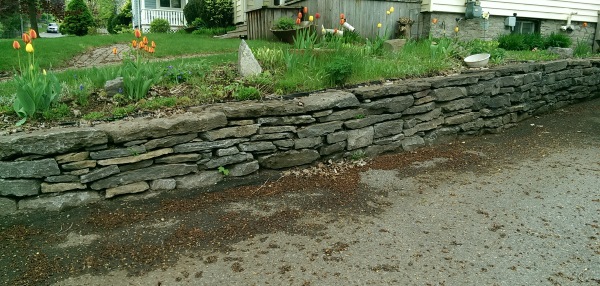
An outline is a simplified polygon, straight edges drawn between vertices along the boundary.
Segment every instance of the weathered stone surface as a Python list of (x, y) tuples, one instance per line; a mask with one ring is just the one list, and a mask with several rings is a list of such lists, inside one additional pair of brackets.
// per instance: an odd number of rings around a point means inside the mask
[(83, 191), (79, 192), (71, 192), (62, 194), (59, 196), (46, 195), (33, 198), (22, 199), (18, 203), (18, 210), (26, 210), (45, 209), (49, 211), (58, 211), (67, 207), (75, 207), (95, 202), (101, 199), (98, 193), (93, 191)]
[(338, 130), (342, 128), (343, 122), (339, 121), (333, 121), (335, 122), (330, 122), (315, 124), (305, 127), (298, 129), (297, 132), (299, 138), (312, 137), (316, 137), (328, 134)]
[(78, 182), (64, 183), (56, 183), (52, 184), (46, 183), (45, 182), (41, 184), (41, 192), (44, 193), (55, 193), (68, 191), (73, 190), (80, 190), (87, 189), (85, 185)]
[(57, 175), (59, 176), (53, 176), (47, 177), (43, 180), (46, 182), (51, 183), (55, 183), (74, 182), (79, 181), (79, 177), (75, 175)]
[(60, 175), (60, 170), (57, 163), (54, 159), (42, 159), (44, 160), (30, 161), (8, 162), (0, 162), (0, 178), (40, 178), (49, 176)]
[(329, 110), (318, 111), (313, 113), (312, 116), (316, 118), (319, 117), (321, 117), (329, 115), (334, 112), (333, 111), (332, 109), (331, 109), (327, 109)]
[(117, 94), (120, 93), (122, 94), (124, 89), (124, 84), (123, 77), (116, 77), (115, 79), (107, 80), (104, 85), (104, 89), (108, 97), (112, 97)]
[(425, 145), (424, 139), (418, 136), (414, 136), (410, 137), (407, 137), (402, 140), (402, 147), (404, 151), (411, 151), (416, 149)]
[(104, 168), (97, 169), (91, 172), (80, 176), (80, 179), (81, 183), (86, 183), (98, 180), (119, 173), (120, 171), (119, 167), (115, 165), (111, 165), (113, 166), (104, 167)]
[(72, 153), (61, 155), (55, 157), (56, 161), (60, 164), (78, 161), (82, 161), (88, 159), (90, 152), (80, 152), (76, 153)]
[(229, 176), (236, 177), (248, 175), (258, 170), (259, 169), (259, 165), (258, 161), (254, 161), (237, 164), (233, 166), (229, 169)]
[(281, 140), (273, 141), (273, 144), (277, 146), (277, 147), (288, 148), (292, 147), (295, 145), (294, 140), (288, 139), (286, 140)]
[(262, 69), (260, 65), (254, 56), (251, 49), (249, 47), (246, 42), (242, 38), (238, 51), (238, 59), (237, 66), (239, 74), (243, 77), (246, 77), (260, 74), (262, 73)]
[(36, 180), (6, 180), (0, 179), (0, 196), (15, 196), (20, 197), (37, 195), (40, 190), (40, 181)]
[(227, 125), (227, 119), (223, 113), (217, 112), (204, 112), (201, 114), (189, 113), (163, 118), (140, 118), (129, 121), (120, 121), (98, 125), (97, 129), (104, 131), (113, 143), (118, 143), (141, 139), (152, 138), (158, 138), (172, 135), (185, 134), (195, 132), (202, 132)]
[(109, 159), (123, 157), (132, 156), (138, 154), (146, 153), (146, 147), (142, 145), (143, 146), (133, 146), (126, 148), (112, 149), (93, 152), (90, 153), (90, 158), (95, 159), (93, 160)]
[(426, 104), (420, 105), (416, 105), (411, 107), (407, 109), (403, 112), (404, 115), (413, 114), (423, 113), (428, 112), (434, 109), (436, 106), (434, 102), (431, 102)]
[(358, 109), (351, 109), (334, 112), (329, 115), (319, 118), (318, 119), (319, 123), (320, 122), (341, 121), (344, 120), (362, 117), (364, 117), (367, 113), (366, 109), (360, 108)]
[(462, 74), (458, 75), (444, 77), (438, 77), (431, 79), (431, 86), (434, 88), (441, 88), (449, 86), (463, 85), (467, 85), (476, 84), (479, 80), (479, 74)]
[(106, 134), (102, 131), (91, 128), (56, 128), (58, 129), (41, 130), (28, 133), (19, 133), (14, 135), (4, 136), (0, 136), (0, 160), (4, 160), (11, 157), (30, 154), (43, 155), (48, 155), (72, 152), (95, 145), (106, 144), (108, 140)]
[(473, 106), (474, 102), (475, 101), (471, 98), (465, 98), (457, 100), (456, 100), (442, 104), (441, 107), (443, 112), (448, 112), (460, 110), (469, 108)]
[(223, 149), (219, 149), (215, 151), (215, 155), (220, 157), (223, 156), (227, 156), (236, 154), (240, 152), (238, 148), (234, 146), (235, 147), (231, 147)]
[(554, 61), (542, 63), (542, 64), (544, 71), (546, 74), (562, 70), (566, 69), (568, 65), (568, 61), (558, 60), (560, 61)]
[(73, 175), (78, 176), (89, 173), (90, 171), (89, 167), (84, 169), (77, 170), (71, 171), (67, 171), (63, 172), (63, 175)]
[[(206, 107), (189, 108), (195, 112), (219, 111), (226, 114), (227, 118), (254, 118), (265, 116), (283, 116), (310, 112), (335, 108), (344, 108), (358, 106), (359, 104), (358, 100), (352, 93), (341, 91), (331, 91), (322, 93), (314, 94), (304, 97), (298, 97), (293, 100), (279, 101), (271, 101), (257, 102), (253, 101), (235, 102), (229, 102), (225, 104), (217, 104)], [(282, 124), (269, 124), (272, 125), (289, 125), (295, 123), (289, 122), (285, 122)], [(264, 118), (259, 118), (258, 124), (262, 124), (261, 120)], [(311, 119), (313, 117), (308, 115)]]
[(476, 112), (470, 112), (468, 113), (455, 115), (455, 116), (445, 118), (445, 119), (444, 123), (448, 125), (456, 125), (466, 123), (474, 120), (478, 118), (479, 118), (480, 114)]
[(381, 86), (377, 85), (361, 87), (351, 90), (359, 99), (370, 99), (382, 97), (399, 95), (422, 91), (431, 88), (431, 83), (426, 80), (407, 80), (405, 81), (400, 81), (396, 83), (389, 85)]
[(335, 132), (327, 135), (326, 139), (327, 143), (328, 143), (332, 144), (337, 142), (344, 141), (348, 138), (348, 135), (346, 131), (338, 131), (340, 132)]
[(562, 59), (572, 58), (574, 53), (574, 50), (571, 48), (551, 47), (547, 48), (548, 52), (556, 54)]
[(300, 149), (311, 148), (321, 145), (323, 141), (321, 137), (309, 137), (307, 138), (302, 138), (294, 140), (295, 142), (294, 148), (296, 149)]
[[(435, 101), (435, 98), (432, 96), (423, 96), (425, 97), (417, 98), (415, 99), (414, 104), (415, 106), (420, 105), (422, 105), (431, 102)], [(406, 114), (406, 111), (402, 112)]]
[[(441, 108), (437, 108), (427, 113), (415, 115), (413, 117), (416, 121), (415, 123), (430, 121), (441, 116), (442, 114)], [(405, 122), (409, 122), (408, 120)]]
[(406, 44), (407, 40), (408, 39), (392, 39), (390, 40), (386, 40), (383, 44), (383, 49), (390, 52), (397, 52)]
[(437, 89), (432, 92), (432, 96), (435, 97), (436, 101), (449, 101), (463, 97), (467, 96), (467, 91), (465, 87), (445, 87), (447, 88), (443, 88)]
[(173, 164), (187, 162), (195, 162), (201, 159), (202, 156), (199, 154), (195, 154), (191, 153), (193, 154), (181, 154), (173, 155), (155, 159), (154, 162), (157, 164)]
[(301, 150), (293, 150), (281, 153), (274, 154), (265, 156), (259, 158), (260, 165), (266, 168), (273, 169), (279, 169), (302, 165), (311, 163), (318, 159), (320, 156), (318, 152), (314, 150), (306, 149)]
[(6, 215), (15, 213), (17, 210), (17, 205), (16, 201), (8, 198), (0, 198), (0, 216), (2, 215)]
[(404, 122), (403, 120), (392, 120), (394, 121), (390, 121), (377, 124), (374, 125), (374, 138), (379, 138), (397, 134), (401, 133), (403, 128)]
[[(147, 160), (135, 163), (122, 165), (118, 166), (121, 172), (125, 172), (133, 170), (135, 170), (148, 167), (154, 164), (154, 160), (150, 159), (151, 160)], [(115, 166), (117, 165), (112, 165)]]
[(139, 146), (144, 144), (148, 142), (148, 140), (144, 139), (140, 139), (142, 140), (135, 140), (126, 142), (122, 145), (125, 147)]
[(130, 184), (120, 186), (106, 189), (105, 198), (111, 198), (118, 195), (137, 193), (143, 192), (149, 189), (149, 184), (144, 181), (140, 182), (138, 182)]
[(200, 134), (200, 138), (205, 139), (203, 140), (213, 141), (226, 138), (232, 138), (247, 137), (254, 134), (258, 132), (259, 125), (245, 125), (241, 126), (227, 127), (223, 128), (204, 132)]
[(329, 145), (324, 146), (320, 148), (319, 153), (324, 156), (340, 152), (344, 151), (346, 147), (347, 143), (345, 141), (342, 141)]
[(215, 141), (202, 141), (186, 143), (174, 146), (173, 149), (174, 153), (189, 153), (194, 152), (205, 151), (220, 148), (218, 149), (226, 148), (230, 147), (239, 143), (249, 140), (244, 138), (240, 138), (238, 139), (230, 139)]
[(273, 140), (277, 140), (294, 138), (294, 137), (293, 133), (289, 132), (284, 132), (286, 133), (276, 133), (260, 134), (254, 135), (251, 137), (251, 141), (258, 141)]
[(384, 145), (381, 144), (379, 145), (373, 145), (369, 146), (364, 150), (364, 154), (369, 157), (373, 157), (375, 156), (383, 153), (395, 151), (401, 147), (401, 143), (402, 142), (399, 141)]
[(134, 156), (124, 157), (111, 159), (99, 160), (97, 164), (103, 166), (114, 165), (119, 165), (135, 163), (151, 159), (165, 155), (173, 153), (173, 148), (163, 148), (165, 149), (160, 149), (152, 151), (142, 154)]
[(176, 188), (176, 180), (172, 178), (167, 178), (169, 179), (163, 179), (153, 180), (150, 185), (150, 189), (153, 190), (161, 191), (168, 190), (172, 190)]
[(243, 153), (240, 153), (228, 156), (221, 157), (217, 157), (212, 159), (206, 163), (205, 164), (206, 168), (210, 169), (220, 167), (247, 161), (252, 160), (253, 158), (252, 154), (241, 152)]
[(403, 111), (412, 106), (414, 102), (414, 98), (410, 95), (400, 96), (389, 98), (382, 99), (373, 101), (369, 103), (363, 103), (361, 106), (368, 110), (370, 114), (391, 113), (398, 113)]
[(217, 171), (205, 171), (194, 174), (180, 177), (176, 178), (177, 189), (190, 190), (209, 187), (214, 185), (223, 180), (223, 175)]
[(97, 163), (95, 160), (86, 160), (84, 161), (80, 161), (68, 163), (61, 165), (62, 169), (67, 171), (83, 169), (90, 168), (95, 168)]
[(431, 130), (436, 128), (440, 125), (444, 123), (444, 118), (440, 117), (441, 118), (434, 119), (430, 121), (424, 122), (418, 124), (414, 127), (410, 129), (405, 129), (404, 132), (405, 136), (411, 136), (417, 133), (418, 132)]
[(405, 136), (404, 134), (398, 134), (391, 136), (387, 137), (374, 139), (373, 143), (376, 145), (392, 145), (390, 144), (396, 145), (401, 143)]
[(123, 172), (107, 178), (99, 180), (91, 184), (90, 189), (99, 190), (141, 181), (166, 178), (188, 174), (197, 171), (198, 169), (197, 165), (179, 164), (171, 164), (169, 165), (157, 165), (146, 168)]
[(272, 117), (258, 118), (258, 123), (261, 125), (272, 126), (287, 125), (308, 124), (312, 123), (316, 121), (316, 119), (309, 115), (301, 115), (297, 116), (292, 116)]
[(374, 131), (373, 127), (368, 127), (361, 129), (351, 130), (347, 132), (348, 136), (347, 143), (347, 150), (352, 150), (360, 148), (365, 147), (372, 144), (374, 137)]
[(152, 150), (158, 148), (162, 148), (171, 147), (180, 144), (186, 143), (193, 140), (197, 137), (197, 133), (193, 133), (189, 134), (176, 136), (169, 136), (155, 139), (151, 140), (144, 144), (147, 150)]
[(275, 145), (271, 142), (266, 141), (262, 141), (260, 142), (251, 142), (243, 143), (239, 144), (239, 149), (242, 151), (247, 152), (268, 151), (272, 151), (277, 149)]
[(347, 128), (352, 129), (359, 129), (364, 127), (373, 125), (376, 123), (395, 119), (399, 118), (403, 115), (400, 113), (396, 113), (394, 114), (369, 115), (368, 116), (364, 118), (351, 120), (344, 122), (344, 126)]
[(286, 132), (291, 132), (295, 133), (296, 131), (296, 127), (294, 126), (263, 126), (265, 127), (260, 127), (258, 133), (261, 134), (281, 133)]

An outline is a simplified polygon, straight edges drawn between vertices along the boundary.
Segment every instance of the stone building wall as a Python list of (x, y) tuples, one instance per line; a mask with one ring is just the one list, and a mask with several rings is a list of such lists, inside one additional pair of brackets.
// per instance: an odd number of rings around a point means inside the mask
[[(434, 37), (456, 37), (462, 41), (467, 41), (477, 39), (491, 40), (503, 34), (507, 34), (511, 32), (510, 28), (504, 25), (505, 16), (490, 16), (487, 31), (484, 28), (484, 20), (480, 18), (476, 19), (464, 19), (464, 14), (446, 13), (435, 13), (422, 13), (423, 18), (421, 37), (428, 37), (429, 33)], [(594, 35), (597, 25), (596, 23), (588, 23), (587, 27), (582, 27), (582, 23), (573, 21), (574, 30), (570, 32), (562, 32), (559, 27), (566, 25), (566, 21), (550, 20), (540, 20), (540, 33), (543, 35), (549, 35), (552, 33), (561, 33), (569, 36), (572, 40), (574, 47), (578, 41), (583, 41), (593, 46)], [(455, 34), (454, 29), (458, 25), (459, 29), (459, 33)], [(437, 24), (432, 24), (433, 17), (438, 20)], [(457, 22), (456, 19), (463, 19)]]
[(0, 215), (33, 209), (57, 210), (126, 194), (177, 189), (210, 189), (225, 178), (218, 167), (226, 167), (232, 177), (249, 175), (261, 169), (279, 169), (310, 164), (316, 161), (351, 156), (358, 153), (370, 156), (390, 151), (409, 151), (422, 146), (444, 142), (464, 136), (498, 132), (528, 117), (600, 95), (600, 60), (567, 60), (500, 67), (495, 69), (469, 71), (455, 76), (405, 80), (388, 84), (364, 86), (342, 91), (329, 91), (291, 99), (256, 102), (236, 102), (191, 108), (188, 113), (167, 118), (144, 118), (115, 122), (84, 128), (59, 128), (0, 136)]

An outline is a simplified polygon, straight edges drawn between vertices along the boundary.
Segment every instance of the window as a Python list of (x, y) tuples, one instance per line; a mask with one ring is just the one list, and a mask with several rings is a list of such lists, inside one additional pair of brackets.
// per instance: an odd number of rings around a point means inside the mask
[(529, 20), (517, 20), (515, 26), (514, 33), (523, 34), (530, 34), (539, 33), (540, 31), (540, 25), (539, 21)]
[(181, 8), (181, 0), (160, 0), (160, 7), (173, 8)]

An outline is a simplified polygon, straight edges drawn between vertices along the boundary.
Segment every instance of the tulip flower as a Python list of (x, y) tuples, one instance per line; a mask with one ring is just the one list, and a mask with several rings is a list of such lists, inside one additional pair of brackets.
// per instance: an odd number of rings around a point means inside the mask
[(304, 6), (306, 7), (303, 7), (303, 13), (306, 14), (308, 13), (308, 7)]
[(156, 45), (154, 41), (151, 42), (151, 47), (154, 48), (156, 47)]
[(345, 23), (345, 19), (340, 19), (340, 25), (343, 25)]
[(394, 7), (390, 7), (389, 11), (391, 12), (389, 13), (393, 13), (394, 11)]
[(34, 51), (33, 45), (30, 43), (29, 42), (26, 46), (25, 50), (29, 53), (33, 53)]
[(298, 15), (297, 19), (298, 17), (298, 19), (302, 19), (303, 15), (302, 12), (299, 12)]
[(135, 29), (134, 31), (134, 35), (136, 38), (140, 38), (141, 36), (141, 31), (139, 29)]
[(136, 40), (132, 40), (132, 47), (135, 48), (137, 47), (137, 41)]
[(30, 28), (29, 34), (32, 40), (37, 38), (37, 34), (35, 30), (31, 29)]
[(309, 17), (309, 21), (312, 22), (314, 21), (314, 19), (312, 15), (310, 16)]
[(315, 13), (315, 18), (318, 19), (320, 18), (320, 13)]
[(381, 28), (382, 26), (381, 22), (380, 24), (379, 22), (377, 25), (377, 28)]
[(387, 10), (389, 11), (386, 11), (386, 14), (389, 15), (391, 14), (391, 11)]
[(342, 12), (340, 15), (340, 19), (345, 19), (345, 16)]
[(301, 23), (301, 19), (299, 18), (297, 18), (295, 23), (298, 25), (302, 24)]
[(44, 69), (43, 68), (42, 72), (45, 77), (47, 74), (46, 70)]
[(459, 32), (459, 28), (457, 25), (454, 29), (454, 32), (457, 33)]
[(588, 23), (587, 22), (583, 22), (582, 25), (585, 29), (588, 25)]
[(438, 23), (438, 19), (437, 18), (433, 18), (432, 21), (432, 22), (434, 25)]
[(27, 44), (31, 42), (31, 38), (29, 34), (25, 33), (23, 33), (22, 37), (22, 41), (23, 40), (25, 44)]
[(19, 50), (20, 48), (20, 44), (19, 42), (15, 40), (14, 42), (13, 40), (13, 45), (12, 45), (14, 49)]
[(112, 50), (112, 53), (116, 55), (117, 53), (118, 52), (116, 47), (115, 46)]
[(143, 38), (144, 45), (145, 44), (149, 43), (148, 42), (148, 39), (145, 35)]

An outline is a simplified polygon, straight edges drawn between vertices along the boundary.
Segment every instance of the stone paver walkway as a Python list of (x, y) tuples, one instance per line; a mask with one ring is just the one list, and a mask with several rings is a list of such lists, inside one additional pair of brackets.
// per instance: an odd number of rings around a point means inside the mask
[[(120, 63), (127, 54), (132, 48), (127, 44), (116, 44), (114, 45), (97, 48), (91, 51), (77, 56), (72, 59), (68, 65), (70, 67), (80, 68), (97, 66), (116, 63)], [(115, 46), (119, 52), (116, 55), (112, 53)]]

